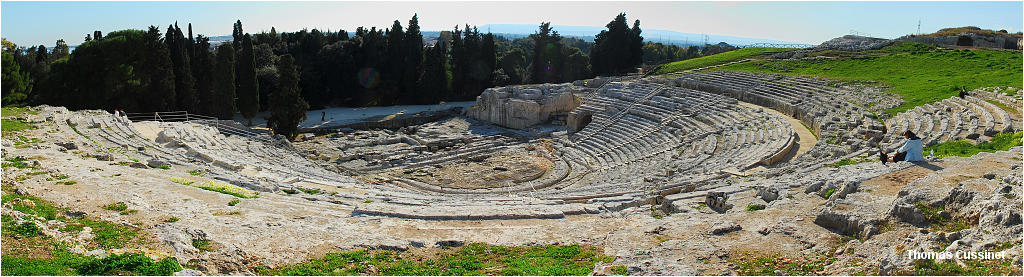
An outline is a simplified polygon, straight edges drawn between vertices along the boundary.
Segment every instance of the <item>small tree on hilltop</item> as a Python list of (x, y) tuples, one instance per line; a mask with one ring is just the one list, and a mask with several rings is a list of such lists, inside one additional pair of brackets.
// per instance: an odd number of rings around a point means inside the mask
[(269, 127), (273, 129), (275, 133), (285, 136), (290, 140), (294, 139), (297, 134), (298, 124), (305, 120), (306, 116), (306, 112), (309, 106), (300, 96), (301, 92), (298, 73), (294, 65), (294, 60), (291, 55), (287, 54), (280, 58), (277, 64), (277, 69), (280, 75), (278, 88), (273, 91), (268, 102), (271, 116), (268, 122)]

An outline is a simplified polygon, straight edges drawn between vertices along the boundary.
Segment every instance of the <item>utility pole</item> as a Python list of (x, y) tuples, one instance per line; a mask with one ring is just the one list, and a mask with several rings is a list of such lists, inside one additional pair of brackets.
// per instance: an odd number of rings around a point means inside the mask
[(920, 18), (919, 18), (917, 26), (917, 35), (920, 35), (921, 33), (921, 22)]

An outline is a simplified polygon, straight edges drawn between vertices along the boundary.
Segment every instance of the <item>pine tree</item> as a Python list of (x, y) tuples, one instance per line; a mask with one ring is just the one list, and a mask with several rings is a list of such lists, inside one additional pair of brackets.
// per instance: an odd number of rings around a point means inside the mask
[(271, 113), (268, 123), (268, 127), (272, 128), (275, 134), (283, 135), (290, 140), (294, 139), (297, 134), (298, 125), (306, 118), (306, 112), (309, 106), (300, 96), (299, 78), (298, 73), (293, 63), (294, 59), (291, 55), (287, 54), (279, 59), (277, 66), (278, 71), (280, 74), (280, 84), (276, 90), (271, 94), (270, 105), (269, 109)]
[(48, 53), (46, 48), (44, 45), (40, 45), (37, 47), (36, 54), (36, 63), (39, 64), (45, 64), (49, 61), (48, 57)]
[(590, 52), (590, 59), (594, 73), (599, 75), (616, 74), (620, 74), (634, 71), (636, 67), (643, 62), (643, 39), (641, 35), (641, 30), (639, 26), (639, 20), (635, 21), (632, 29), (628, 26), (625, 13), (620, 13), (610, 22), (606, 26), (607, 30), (601, 31), (595, 38), (595, 43)]
[(216, 49), (216, 60), (214, 72), (214, 98), (213, 109), (211, 115), (223, 119), (231, 119), (234, 111), (236, 86), (235, 75), (235, 55), (233, 46), (229, 44), (221, 44)]
[(50, 62), (64, 58), (69, 56), (70, 52), (69, 47), (63, 39), (57, 39), (55, 48), (51, 51)]
[(248, 121), (248, 125), (252, 126), (252, 119), (260, 109), (259, 100), (259, 86), (255, 70), (255, 64), (252, 40), (250, 34), (244, 34), (241, 41), (236, 63), (236, 80), (238, 85), (236, 90), (237, 100), (236, 104), (239, 111)]
[(25, 104), (33, 88), (29, 81), (29, 73), (21, 71), (20, 65), (14, 61), (14, 57), (12, 53), (5, 51), (2, 54), (2, 80), (2, 103), (4, 106)]
[(561, 41), (561, 36), (550, 27), (550, 22), (542, 22), (537, 33), (530, 35), (534, 42), (534, 47), (532, 55), (532, 62), (530, 65), (530, 83), (536, 84), (541, 83), (558, 82), (555, 72), (558, 72), (557, 63), (557, 56), (561, 51), (562, 46)]

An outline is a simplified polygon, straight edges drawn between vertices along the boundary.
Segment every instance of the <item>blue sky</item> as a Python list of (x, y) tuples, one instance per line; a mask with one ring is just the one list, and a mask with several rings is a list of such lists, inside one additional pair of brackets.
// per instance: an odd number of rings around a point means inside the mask
[(305, 28), (354, 30), (358, 26), (389, 27), (393, 20), (399, 19), (404, 26), (413, 13), (418, 13), (422, 30), (447, 30), (456, 25), (515, 24), (536, 24), (546, 20), (558, 25), (603, 26), (619, 12), (626, 12), (629, 20), (640, 19), (642, 28), (781, 40), (816, 44), (828, 39), (853, 32), (879, 37), (892, 38), (916, 32), (919, 19), (922, 32), (932, 32), (945, 27), (973, 25), (988, 29), (1005, 29), (1011, 32), (1021, 31), (1024, 20), (1022, 1), (1002, 2), (627, 2), (619, 1), (597, 2), (265, 2), (17, 2), (3, 1), (0, 5), (0, 35), (20, 45), (52, 45), (61, 37), (72, 45), (80, 44), (85, 35), (95, 30), (106, 32), (128, 28), (143, 29), (150, 25), (158, 25), (162, 30), (176, 21), (183, 27), (191, 21), (195, 33), (211, 36), (231, 34), (232, 23), (237, 19), (242, 20), (245, 32), (255, 33), (273, 26), (279, 31), (294, 31)]

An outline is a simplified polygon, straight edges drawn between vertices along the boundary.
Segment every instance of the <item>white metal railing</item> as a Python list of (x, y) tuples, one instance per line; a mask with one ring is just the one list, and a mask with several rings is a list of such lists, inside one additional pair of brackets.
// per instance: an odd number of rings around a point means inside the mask
[(267, 135), (258, 133), (227, 125), (222, 123), (220, 119), (214, 117), (192, 114), (185, 111), (170, 111), (172, 112), (132, 113), (125, 113), (126, 117), (132, 121), (147, 121), (170, 122), (193, 122), (208, 125), (217, 129), (224, 134), (248, 137), (259, 139), (268, 139)]

